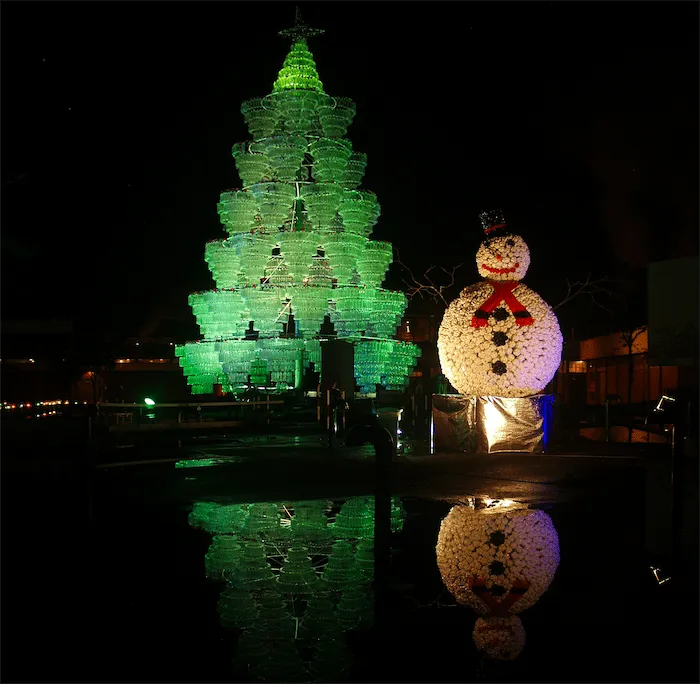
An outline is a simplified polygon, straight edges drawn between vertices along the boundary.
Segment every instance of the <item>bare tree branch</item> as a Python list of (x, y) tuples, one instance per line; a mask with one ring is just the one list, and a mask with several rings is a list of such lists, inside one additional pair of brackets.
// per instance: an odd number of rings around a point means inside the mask
[(426, 298), (441, 302), (446, 308), (449, 303), (446, 297), (446, 293), (455, 283), (455, 276), (456, 272), (463, 264), (459, 264), (449, 269), (441, 266), (440, 269), (450, 280), (445, 284), (439, 284), (434, 281), (431, 273), (436, 266), (430, 266), (424, 273), (421, 281), (416, 277), (413, 272), (406, 264), (402, 262), (397, 248), (395, 263), (405, 270), (408, 274), (409, 279), (401, 278), (406, 286), (406, 295), (410, 298), (417, 296), (423, 299)]
[[(395, 263), (399, 265), (408, 276), (401, 279), (406, 287), (406, 294), (409, 298), (418, 297), (439, 302), (444, 306), (448, 306), (447, 292), (455, 283), (455, 275), (457, 271), (463, 264), (459, 264), (450, 269), (440, 266), (439, 270), (450, 280), (443, 284), (438, 284), (433, 276), (434, 269), (439, 268), (434, 265), (430, 266), (423, 274), (421, 278), (417, 278), (412, 269), (403, 262), (397, 249)], [(610, 286), (617, 281), (606, 276), (600, 278), (592, 279), (590, 272), (585, 279), (573, 281), (566, 279), (567, 291), (565, 297), (557, 304), (551, 308), (555, 310), (579, 296), (588, 296), (594, 305), (610, 313), (613, 309), (599, 300), (603, 297), (618, 299), (622, 297)]]
[(596, 306), (607, 311), (611, 311), (611, 309), (600, 302), (597, 297), (603, 295), (613, 298), (618, 298), (621, 296), (608, 286), (617, 281), (606, 277), (591, 280), (591, 274), (589, 273), (584, 280), (579, 280), (572, 282), (568, 279), (566, 280), (567, 288), (567, 293), (563, 300), (551, 308), (555, 310), (575, 298), (581, 295), (585, 295), (590, 297), (592, 303)]
[(622, 344), (617, 348), (621, 351), (625, 349), (630, 356), (634, 353), (633, 346), (637, 339), (639, 337), (648, 330), (648, 325), (642, 325), (631, 328), (625, 328), (620, 331), (620, 336)]

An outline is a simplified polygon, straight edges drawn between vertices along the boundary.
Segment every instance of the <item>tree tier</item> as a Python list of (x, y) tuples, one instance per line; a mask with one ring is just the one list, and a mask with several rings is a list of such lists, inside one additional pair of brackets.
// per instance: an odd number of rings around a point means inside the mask
[(374, 193), (366, 190), (350, 190), (335, 182), (322, 183), (265, 181), (253, 184), (242, 190), (227, 190), (221, 194), (217, 209), (221, 221), (230, 235), (252, 231), (273, 232), (284, 229), (344, 232), (369, 236), (382, 211)]
[(328, 285), (362, 284), (371, 287), (380, 287), (392, 262), (393, 250), (391, 243), (371, 240), (356, 234), (316, 231), (279, 231), (275, 234), (259, 233), (238, 234), (228, 239), (208, 242), (205, 248), (205, 259), (218, 288), (233, 288), (241, 286), (280, 282), (279, 275), (283, 275), (285, 283), (302, 285), (318, 281), (319, 269), (323, 266), (326, 271)]
[(252, 138), (256, 140), (278, 134), (308, 135), (331, 138), (342, 138), (355, 117), (356, 109), (354, 101), (344, 97), (332, 97), (322, 93), (299, 89), (295, 91), (278, 91), (261, 98), (252, 98), (242, 103), (241, 110)]
[[(236, 393), (244, 391), (251, 376), (259, 366), (256, 361), (265, 360), (266, 377), (256, 377), (263, 384), (274, 383), (292, 386), (300, 385), (303, 374), (312, 367), (315, 372), (321, 372), (321, 340), (276, 338), (252, 340), (212, 340), (186, 343), (175, 347), (175, 351), (193, 394), (212, 394), (214, 384), (222, 385), (225, 391)], [(352, 338), (355, 349), (355, 377), (361, 391), (365, 393), (375, 392), (378, 384), (390, 390), (403, 390), (408, 383), (408, 376), (420, 355), (420, 348), (416, 345), (393, 340), (376, 340)]]
[(247, 336), (251, 320), (255, 332), (262, 336), (278, 336), (284, 334), (290, 315), (294, 315), (296, 335), (309, 339), (318, 336), (325, 317), (329, 318), (340, 338), (361, 336), (390, 337), (394, 335), (407, 305), (406, 296), (402, 293), (377, 288), (346, 286), (332, 288), (314, 285), (283, 286), (267, 285), (215, 290), (190, 294), (189, 301), (204, 339), (238, 338)]

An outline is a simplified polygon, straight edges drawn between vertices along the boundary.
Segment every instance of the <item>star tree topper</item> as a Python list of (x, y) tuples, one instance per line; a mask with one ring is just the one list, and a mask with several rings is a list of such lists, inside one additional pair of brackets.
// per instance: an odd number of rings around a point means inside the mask
[(303, 21), (298, 5), (296, 8), (295, 23), (292, 28), (283, 30), (278, 33), (278, 35), (288, 38), (295, 42), (301, 39), (324, 34), (325, 30), (312, 28)]

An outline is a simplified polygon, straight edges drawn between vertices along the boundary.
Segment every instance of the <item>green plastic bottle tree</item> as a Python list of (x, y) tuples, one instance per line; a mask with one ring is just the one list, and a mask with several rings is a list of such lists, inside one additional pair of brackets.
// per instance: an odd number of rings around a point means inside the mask
[(323, 32), (304, 25), (298, 13), (294, 28), (279, 32), (293, 43), (269, 95), (244, 101), (241, 110), (252, 139), (234, 145), (232, 152), (243, 187), (221, 193), (217, 210), (228, 237), (207, 243), (204, 256), (217, 286), (212, 290), (190, 294), (189, 301), (203, 339), (176, 346), (175, 350), (193, 394), (210, 394), (217, 383), (236, 394), (254, 374), (257, 381), (264, 360), (271, 381), (279, 388), (300, 387), (303, 373), (311, 364), (320, 372), (320, 328), (327, 316), (339, 337), (355, 345), (355, 376), (361, 392), (373, 393), (379, 385), (392, 390), (403, 390), (420, 351), (418, 346), (393, 339), (407, 305), (405, 294), (381, 288), (393, 255), (392, 244), (370, 238), (381, 211), (375, 194), (360, 187), (368, 158), (344, 137), (356, 111), (351, 99), (326, 95), (306, 40)]

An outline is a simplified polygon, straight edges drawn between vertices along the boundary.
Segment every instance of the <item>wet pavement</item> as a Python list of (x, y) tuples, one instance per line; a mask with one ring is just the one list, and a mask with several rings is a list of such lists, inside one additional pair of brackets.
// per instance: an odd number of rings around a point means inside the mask
[[(323, 439), (315, 436), (305, 439), (279, 437), (270, 439), (240, 440), (231, 445), (222, 439), (195, 441), (182, 449), (180, 461), (174, 457), (153, 460), (145, 464), (139, 454), (131, 454), (131, 461), (114, 461), (99, 472), (140, 487), (144, 479), (172, 478), (173, 486), (166, 493), (184, 500), (224, 498), (242, 502), (254, 497), (283, 499), (291, 494), (303, 498), (352, 496), (372, 492), (375, 484), (374, 453), (372, 446), (328, 449)], [(644, 459), (640, 453), (616, 454), (603, 457), (589, 454), (503, 454), (479, 455), (456, 453), (432, 454), (418, 445), (396, 456), (392, 469), (391, 491), (401, 495), (447, 498), (464, 494), (464, 483), (468, 482), (471, 494), (518, 500), (530, 503), (558, 501), (576, 496), (592, 483), (599, 488), (615, 487), (631, 477), (643, 477)]]
[[(247, 576), (233, 560), (227, 575), (205, 563), (216, 537), (254, 555), (260, 544), (277, 583), (292, 546), (305, 546), (320, 578), (348, 543), (357, 562), (373, 539), (373, 528), (342, 527), (343, 514), (365, 505), (365, 523), (376, 488), (372, 447), (327, 449), (320, 436), (248, 438), (196, 438), (176, 450), (118, 449), (104, 455), (89, 479), (80, 469), (66, 474), (3, 475), (3, 682), (298, 681), (406, 681), (649, 682), (698, 681), (698, 604), (696, 555), (673, 568), (650, 538), (665, 540), (669, 517), (662, 486), (665, 462), (650, 475), (649, 460), (665, 457), (658, 452), (472, 455), (427, 453), (417, 445), (397, 457), (391, 476), (394, 515), (386, 622), (373, 623), (371, 584), (364, 575), (316, 594), (303, 587), (282, 592), (283, 603), (240, 579)], [(455, 505), (474, 515), (500, 516), (517, 509), (524, 518), (545, 514), (556, 531), (559, 560), (548, 587), (529, 608), (516, 614), (527, 637), (521, 652), (511, 662), (484, 657), (472, 636), (479, 614), (449, 592), (435, 553), (440, 530)], [(307, 500), (311, 509), (323, 511), (325, 525), (321, 540), (308, 531), (287, 538)], [(321, 610), (327, 597), (332, 607), (338, 638), (324, 640), (310, 629), (312, 612)], [(252, 528), (251, 517), (274, 509), (279, 519), (272, 532)], [(247, 624), (243, 606), (250, 595), (260, 612)], [(289, 617), (295, 626), (293, 635), (271, 637)], [(538, 586), (538, 561), (529, 563), (527, 581)], [(227, 604), (222, 618), (222, 592), (244, 603)], [(649, 565), (660, 566), (656, 580)]]

